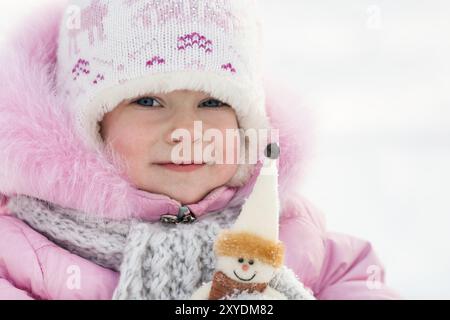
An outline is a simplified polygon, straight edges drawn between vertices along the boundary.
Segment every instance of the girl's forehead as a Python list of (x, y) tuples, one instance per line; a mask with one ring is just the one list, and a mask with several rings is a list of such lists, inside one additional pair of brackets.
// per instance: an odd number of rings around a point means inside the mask
[(191, 101), (199, 101), (207, 98), (218, 99), (215, 96), (203, 91), (190, 90), (186, 89), (179, 89), (181, 90), (170, 91), (172, 92), (153, 93), (149, 93), (148, 96), (152, 96), (158, 98), (159, 98), (164, 101), (178, 100)]
[(203, 91), (199, 91), (186, 89), (179, 89), (181, 90), (177, 90), (161, 94), (162, 95), (170, 96), (171, 95), (183, 95), (200, 96), (209, 96), (209, 94)]

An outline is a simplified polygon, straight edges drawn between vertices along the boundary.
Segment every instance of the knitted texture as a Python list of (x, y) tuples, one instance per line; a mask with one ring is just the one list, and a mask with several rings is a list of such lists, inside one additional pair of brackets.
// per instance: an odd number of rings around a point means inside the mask
[(229, 104), (235, 109), (242, 128), (266, 128), (265, 97), (262, 82), (263, 43), (260, 19), (256, 0), (70, 0), (60, 27), (57, 67), (57, 93), (70, 99), (69, 105), (75, 117), (76, 125), (88, 145), (95, 147), (102, 146), (98, 123), (107, 112), (111, 111), (124, 100), (151, 93), (169, 92), (181, 89), (203, 91)]
[[(239, 214), (239, 210), (228, 210), (210, 213), (198, 219), (195, 223), (187, 224), (168, 225), (160, 223), (149, 223), (136, 220), (118, 221), (99, 219), (65, 208), (31, 197), (21, 195), (10, 198), (7, 208), (18, 218), (24, 221), (34, 229), (46, 236), (52, 241), (71, 252), (100, 265), (120, 272), (121, 275), (112, 299), (154, 299), (159, 300), (188, 299), (201, 284), (212, 280), (216, 258), (213, 251), (213, 244), (220, 230), (231, 227)], [(291, 270), (282, 266), (269, 285), (291, 299), (315, 299), (303, 285)], [(257, 297), (253, 294), (249, 295), (245, 293), (228, 297), (232, 299), (268, 299), (261, 294)]]

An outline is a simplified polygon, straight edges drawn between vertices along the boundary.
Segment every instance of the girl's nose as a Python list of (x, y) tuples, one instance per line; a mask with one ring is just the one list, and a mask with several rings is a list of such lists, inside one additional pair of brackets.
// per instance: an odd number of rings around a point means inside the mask
[(249, 267), (247, 264), (243, 264), (242, 266), (242, 270), (245, 271), (246, 271), (250, 268)]
[(203, 123), (198, 120), (186, 120), (186, 121), (174, 123), (170, 130), (169, 129), (166, 135), (166, 140), (169, 144), (173, 145), (181, 142), (192, 143), (196, 143), (200, 141), (203, 137)]

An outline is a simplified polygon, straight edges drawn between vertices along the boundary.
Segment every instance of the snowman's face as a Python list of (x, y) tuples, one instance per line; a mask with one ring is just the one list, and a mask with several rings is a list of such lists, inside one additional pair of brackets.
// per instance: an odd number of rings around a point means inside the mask
[(216, 269), (223, 272), (230, 278), (237, 281), (245, 283), (268, 283), (272, 279), (274, 275), (275, 269), (274, 267), (259, 260), (253, 258), (247, 257), (237, 257), (221, 256), (217, 258), (217, 262)]

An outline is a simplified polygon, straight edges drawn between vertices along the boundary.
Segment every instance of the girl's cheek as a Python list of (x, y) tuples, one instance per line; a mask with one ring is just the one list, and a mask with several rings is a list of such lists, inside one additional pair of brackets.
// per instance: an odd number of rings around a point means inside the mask
[(125, 125), (119, 123), (114, 126), (110, 128), (113, 130), (110, 130), (108, 139), (111, 144), (116, 151), (123, 155), (128, 155), (134, 152), (136, 145), (140, 144), (139, 137), (139, 132), (135, 126)]
[(221, 132), (223, 138), (222, 141), (222, 150), (220, 150), (222, 153), (222, 157), (223, 163), (228, 164), (237, 164), (239, 157), (238, 150), (240, 150), (240, 144), (239, 146), (240, 138), (239, 133), (236, 129), (232, 129), (228, 128), (226, 129), (222, 129)]
[[(225, 137), (224, 141), (226, 142), (224, 148), (224, 152), (229, 152), (233, 155), (232, 159), (232, 163), (237, 164), (239, 159), (240, 143), (240, 134), (237, 120), (236, 115), (234, 111), (228, 113), (228, 118), (229, 118), (227, 126), (224, 131)], [(228, 137), (226, 133), (228, 129), (232, 133), (228, 135)]]
[(232, 163), (235, 164), (238, 162), (239, 138), (238, 125), (237, 121), (236, 116), (233, 110), (225, 110), (217, 114), (214, 118), (210, 120), (210, 123), (209, 127), (216, 129), (220, 131), (222, 135), (222, 150), (220, 150), (222, 153), (222, 159), (224, 163), (228, 164)]

